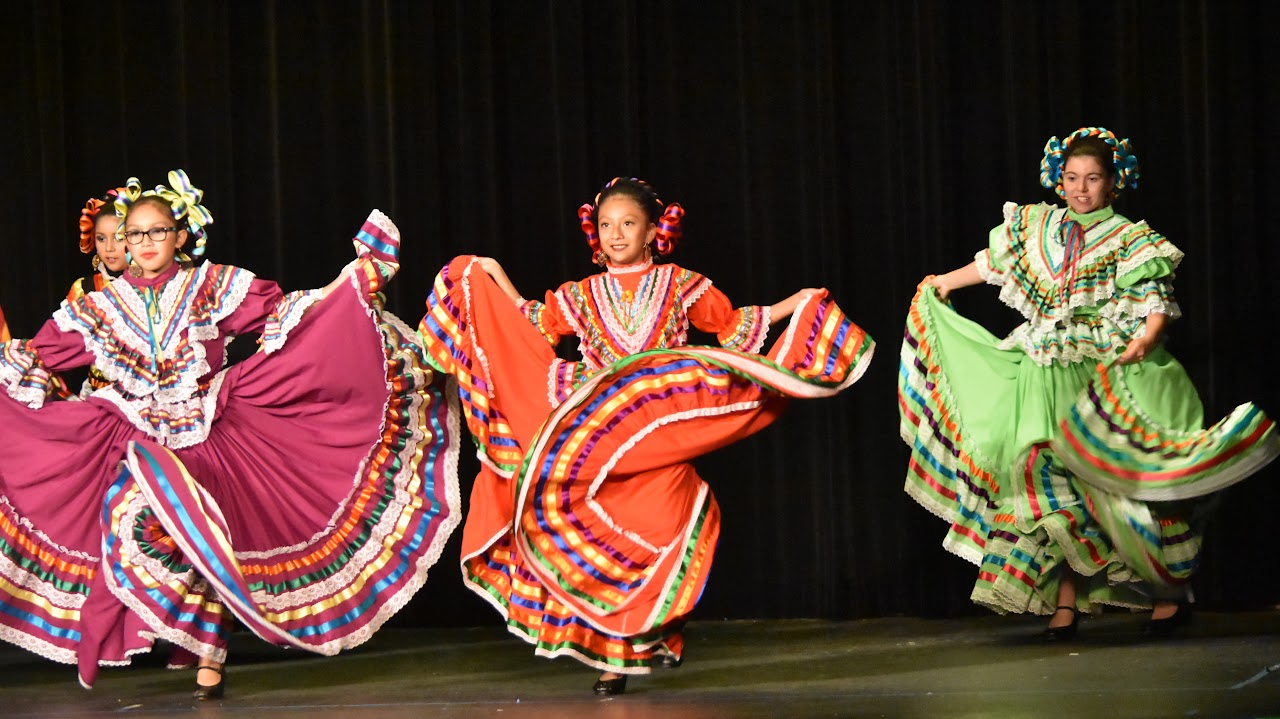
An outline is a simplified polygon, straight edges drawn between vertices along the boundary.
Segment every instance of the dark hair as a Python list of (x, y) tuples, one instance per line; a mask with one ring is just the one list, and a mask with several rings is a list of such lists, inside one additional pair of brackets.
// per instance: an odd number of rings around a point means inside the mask
[(658, 254), (664, 256), (674, 251), (682, 236), (681, 226), (684, 210), (677, 202), (664, 206), (650, 184), (636, 178), (617, 177), (612, 180), (596, 195), (594, 203), (583, 204), (578, 210), (581, 227), (593, 252), (593, 261), (602, 264), (603, 259), (597, 227), (599, 206), (613, 196), (622, 196), (631, 199), (641, 207), (651, 224), (656, 225), (654, 244)]
[(593, 222), (598, 221), (598, 207), (608, 199), (614, 196), (624, 196), (633, 200), (643, 209), (650, 222), (656, 224), (663, 214), (664, 208), (655, 191), (647, 182), (633, 178), (617, 178), (597, 195), (595, 203), (595, 209), (592, 214)]
[(1114, 149), (1099, 137), (1093, 136), (1075, 138), (1063, 152), (1063, 167), (1072, 156), (1085, 156), (1097, 158), (1109, 179), (1114, 179), (1116, 175)]

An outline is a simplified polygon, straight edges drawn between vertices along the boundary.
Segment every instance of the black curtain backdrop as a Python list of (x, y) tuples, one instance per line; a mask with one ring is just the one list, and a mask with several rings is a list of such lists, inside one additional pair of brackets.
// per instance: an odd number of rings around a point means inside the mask
[[(919, 279), (966, 264), (1001, 218), (1001, 203), (1053, 200), (1037, 183), (1045, 139), (1100, 124), (1132, 139), (1143, 166), (1140, 188), (1120, 198), (1120, 212), (1151, 223), (1187, 252), (1177, 283), (1186, 316), (1171, 329), (1170, 346), (1195, 379), (1213, 419), (1249, 399), (1280, 416), (1280, 392), (1273, 381), (1274, 274), (1280, 262), (1268, 206), (1280, 189), (1273, 158), (1280, 118), (1280, 91), (1272, 72), (1280, 18), (1272, 2), (846, 2), (430, 2), (38, 2), (10, 3), (1, 32), (5, 74), (0, 191), (9, 207), (0, 240), (0, 302), (16, 336), (31, 336), (90, 262), (77, 251), (76, 220), (84, 200), (135, 175), (153, 186), (174, 166), (186, 169), (214, 215), (207, 258), (248, 268), (291, 289), (324, 285), (352, 256), (348, 239), (371, 207), (395, 218), (404, 236), (403, 271), (389, 289), (389, 308), (416, 325), (433, 276), (449, 257), (465, 252), (497, 256), (528, 297), (594, 270), (574, 210), (615, 174), (641, 175), (688, 210), (685, 239), (673, 260), (709, 275), (735, 302), (768, 304), (804, 286), (826, 286), (881, 345), (867, 377), (838, 399), (796, 404), (778, 426), (698, 462), (724, 508), (723, 541), (698, 617), (850, 617), (966, 614), (975, 568), (940, 549), (945, 526), (902, 493), (908, 453), (898, 437), (895, 383), (904, 314)], [(1280, 594), (1270, 543), (1280, 466), (1225, 492), (1211, 523), (1195, 593), (1211, 607), (1274, 606)], [(456, 538), (424, 590), (397, 622), (426, 625), (493, 622), (494, 612), (460, 586)], [(958, 295), (959, 308), (1001, 334), (1018, 321), (987, 286)], [(462, 467), (465, 496), (475, 464)]]

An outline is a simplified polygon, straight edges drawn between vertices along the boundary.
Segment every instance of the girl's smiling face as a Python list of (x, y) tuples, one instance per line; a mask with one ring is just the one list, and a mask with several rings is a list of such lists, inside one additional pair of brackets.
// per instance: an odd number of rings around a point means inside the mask
[(635, 264), (645, 259), (647, 246), (653, 240), (657, 226), (650, 221), (643, 208), (632, 198), (619, 194), (607, 198), (597, 209), (597, 226), (602, 250), (612, 265), (623, 266)]

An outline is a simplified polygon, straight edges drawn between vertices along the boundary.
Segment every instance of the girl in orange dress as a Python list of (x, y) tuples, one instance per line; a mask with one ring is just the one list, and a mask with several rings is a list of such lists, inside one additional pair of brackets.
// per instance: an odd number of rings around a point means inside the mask
[[(651, 665), (678, 666), (682, 659), (682, 626), (705, 586), (719, 532), (719, 509), (710, 490), (689, 461), (747, 436), (776, 420), (788, 398), (831, 396), (860, 378), (871, 357), (874, 343), (828, 297), (825, 290), (802, 290), (771, 306), (735, 307), (703, 274), (654, 259), (670, 254), (681, 235), (682, 207), (662, 204), (650, 186), (634, 178), (616, 178), (578, 213), (601, 273), (562, 285), (539, 301), (522, 299), (499, 264), (490, 258), (456, 257), (437, 277), (420, 330), (432, 362), (457, 379), (464, 412), (482, 464), (464, 528), (462, 563), (466, 584), (501, 612), (511, 632), (535, 645), (538, 656), (570, 656), (603, 672), (593, 690), (598, 694), (621, 694), (629, 674), (649, 673)], [(577, 336), (583, 360), (571, 363), (555, 357), (554, 345), (565, 336)], [(688, 347), (689, 325), (716, 335), (721, 347)], [(791, 320), (767, 357), (759, 355), (771, 324)]]
[[(81, 211), (79, 221), (79, 247), (82, 254), (93, 254), (92, 265), (94, 272), (90, 275), (77, 279), (69, 289), (66, 300), (72, 303), (94, 291), (102, 291), (106, 285), (123, 273), (128, 265), (126, 244), (117, 234), (120, 221), (114, 211), (114, 202), (124, 188), (117, 188), (107, 191), (102, 198), (89, 198)], [(85, 396), (107, 386), (111, 383), (98, 368), (90, 366), (88, 376), (79, 394)]]

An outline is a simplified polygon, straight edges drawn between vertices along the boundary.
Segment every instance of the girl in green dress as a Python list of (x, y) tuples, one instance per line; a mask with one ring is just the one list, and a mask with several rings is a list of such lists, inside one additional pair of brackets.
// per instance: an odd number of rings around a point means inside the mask
[[(1094, 611), (1104, 604), (1152, 610), (1147, 631), (1164, 634), (1189, 619), (1187, 584), (1197, 566), (1202, 544), (1195, 517), (1205, 495), (1248, 477), (1280, 453), (1280, 441), (1270, 420), (1251, 403), (1205, 430), (1202, 405), (1188, 375), (1160, 343), (1168, 323), (1181, 315), (1171, 285), (1183, 252), (1150, 227), (1117, 214), (1111, 204), (1118, 191), (1136, 186), (1139, 165), (1128, 144), (1104, 128), (1087, 127), (1046, 145), (1040, 181), (1063, 198), (1068, 206), (1005, 204), (1003, 223), (990, 232), (988, 247), (978, 252), (972, 264), (922, 281), (908, 316), (899, 375), (900, 430), (911, 451), (906, 492), (950, 525), (943, 547), (981, 567), (971, 599), (998, 612), (1051, 615), (1045, 639), (1073, 637), (1080, 611)], [(948, 301), (953, 290), (985, 282), (1000, 287), (1000, 299), (1027, 319), (1002, 340), (957, 313)]]

